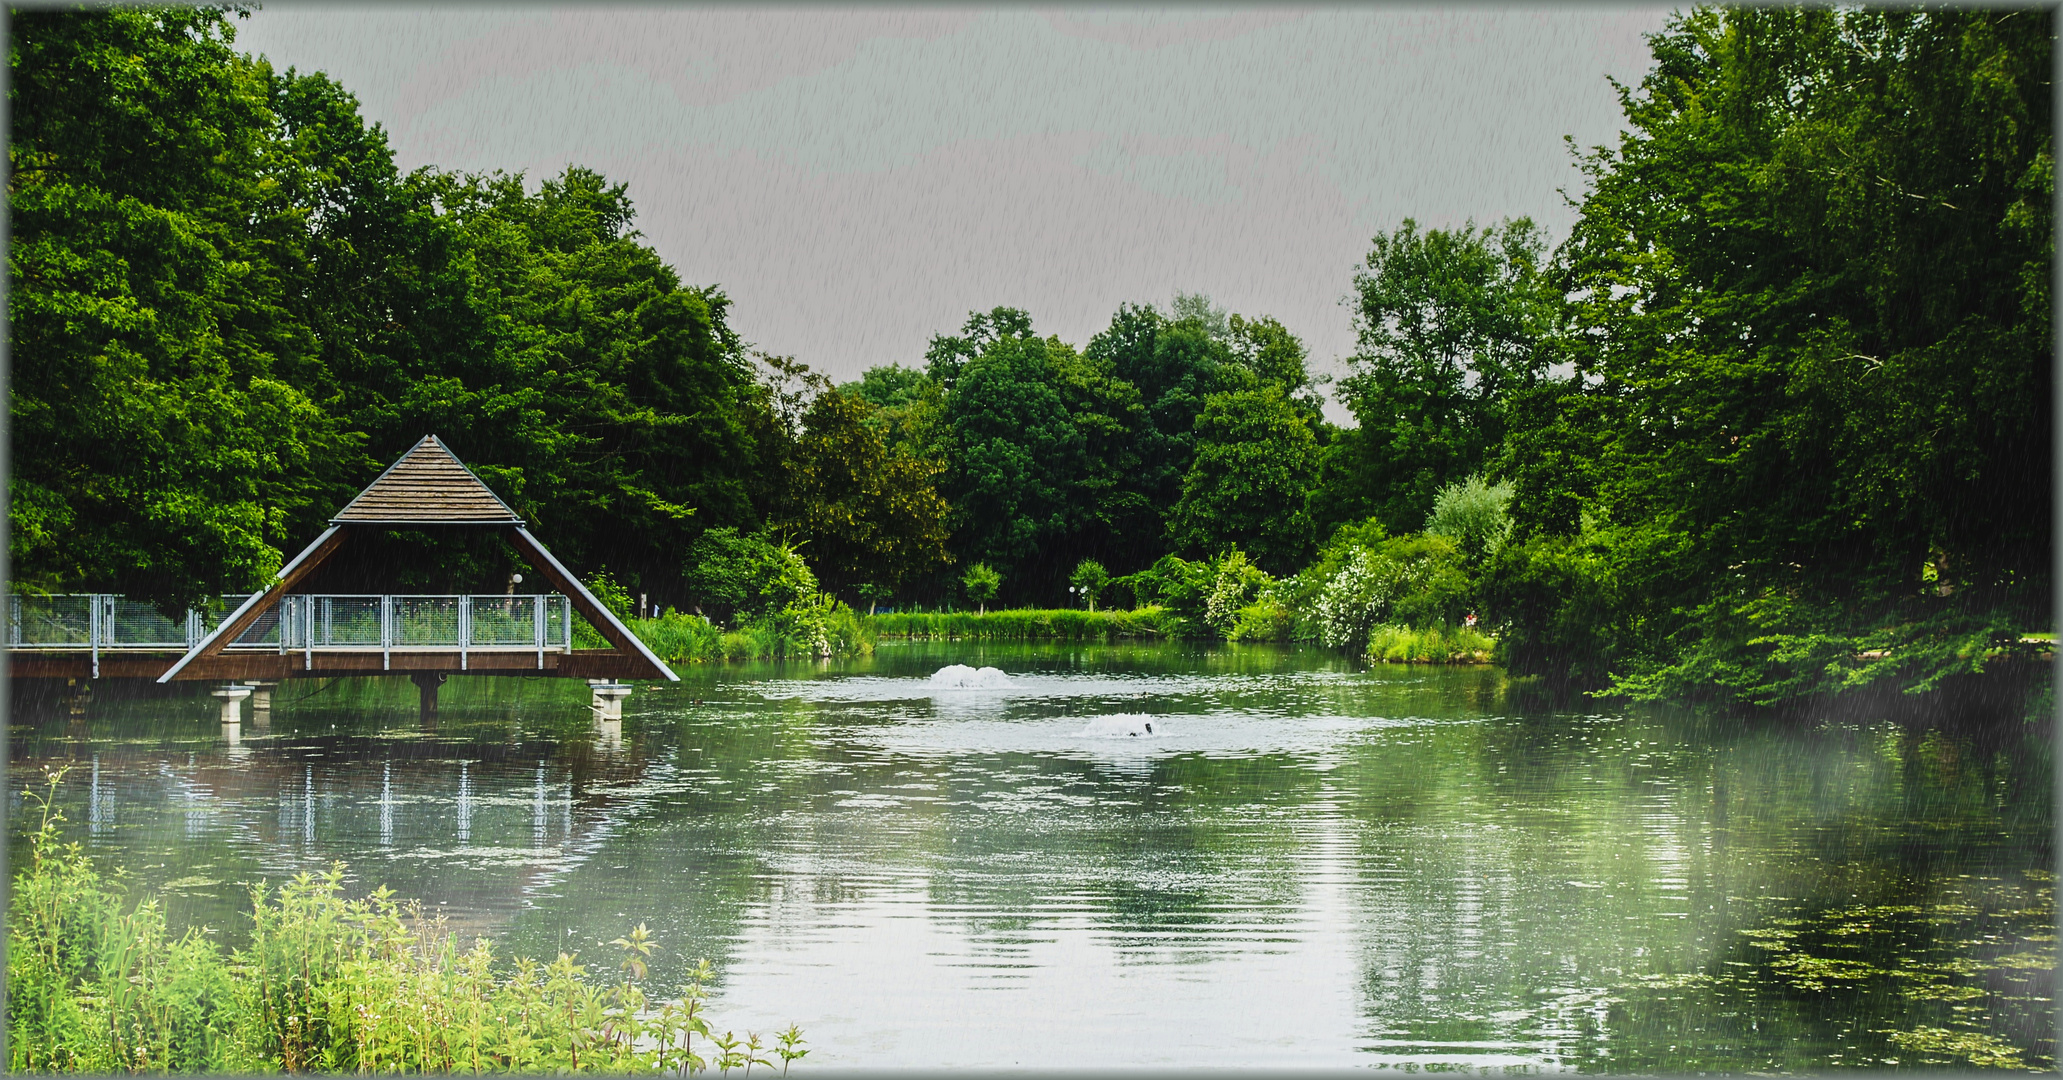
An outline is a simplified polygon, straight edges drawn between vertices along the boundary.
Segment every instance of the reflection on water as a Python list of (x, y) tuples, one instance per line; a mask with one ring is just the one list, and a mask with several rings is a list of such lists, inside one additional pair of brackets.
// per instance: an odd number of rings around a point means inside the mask
[(434, 731), (416, 725), (412, 687), (363, 682), (282, 689), (268, 728), (223, 739), (209, 698), (97, 701), (86, 723), (18, 711), (11, 806), (48, 762), (76, 761), (67, 809), (82, 841), (170, 895), (174, 918), (213, 925), (233, 943), (244, 884), (347, 861), (360, 888), (384, 883), (517, 952), (606, 954), (601, 944), (645, 920), (662, 943), (653, 974), (664, 983), (701, 955), (716, 962), (723, 1020), (761, 1030), (802, 1022), (825, 1065), (1337, 1064), (1650, 1070), (1803, 1069), (1872, 1064), (2051, 1064), (2053, 897), (2047, 731), (1721, 720), (1660, 711), (1577, 713), (1522, 702), (1492, 669), (1355, 668), (1330, 655), (1289, 649), (892, 646), (853, 664), (696, 668), (681, 685), (639, 688), (618, 723), (593, 722), (578, 683), (452, 680)]

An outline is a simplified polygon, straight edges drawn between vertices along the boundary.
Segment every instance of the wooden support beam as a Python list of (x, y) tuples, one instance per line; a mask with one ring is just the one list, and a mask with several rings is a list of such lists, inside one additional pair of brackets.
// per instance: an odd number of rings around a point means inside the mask
[(245, 632), (268, 608), (277, 606), (279, 600), (295, 585), (306, 578), (342, 545), (345, 534), (342, 527), (333, 525), (279, 571), (273, 584), (265, 590), (254, 594), (209, 635), (191, 649), (157, 679), (160, 684), (178, 678), (194, 679), (210, 677), (204, 674), (192, 674), (187, 671), (195, 661), (214, 657)]
[(508, 528), (506, 535), (521, 556), (568, 598), (573, 606), (636, 670), (604, 677), (654, 678), (678, 682), (678, 676), (608, 610), (522, 526)]

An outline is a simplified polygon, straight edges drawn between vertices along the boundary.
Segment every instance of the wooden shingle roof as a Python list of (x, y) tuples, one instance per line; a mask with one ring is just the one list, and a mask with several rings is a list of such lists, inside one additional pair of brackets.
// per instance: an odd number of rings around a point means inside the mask
[(426, 435), (330, 520), (332, 525), (353, 524), (523, 524), (521, 520), (507, 505), (465, 467), (434, 435)]

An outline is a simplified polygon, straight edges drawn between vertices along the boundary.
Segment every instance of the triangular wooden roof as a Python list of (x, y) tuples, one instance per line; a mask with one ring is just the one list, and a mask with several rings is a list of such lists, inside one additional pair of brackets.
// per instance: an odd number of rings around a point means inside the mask
[(464, 466), (434, 435), (426, 435), (331, 519), (331, 524), (385, 524), (408, 525), (441, 524), (523, 524), (515, 512)]

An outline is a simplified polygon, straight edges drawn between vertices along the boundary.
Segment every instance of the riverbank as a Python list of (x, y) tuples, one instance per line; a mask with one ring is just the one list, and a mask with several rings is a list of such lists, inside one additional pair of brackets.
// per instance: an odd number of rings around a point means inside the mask
[[(981, 613), (953, 612), (898, 612), (861, 617), (877, 638), (886, 640), (1111, 641), (1130, 639), (1174, 639), (1217, 635), (1161, 606), (1131, 610), (1015, 609)], [(1491, 664), (1495, 639), (1470, 627), (1374, 626), (1359, 657), (1369, 663)], [(1288, 639), (1286, 625), (1279, 639), (1246, 635), (1241, 640), (1257, 642)]]
[(1168, 639), (1184, 637), (1189, 628), (1187, 621), (1164, 608), (1155, 606), (1131, 610), (1015, 609), (986, 612), (894, 612), (864, 617), (876, 636), (883, 639), (914, 640), (1105, 641), (1128, 639)]

